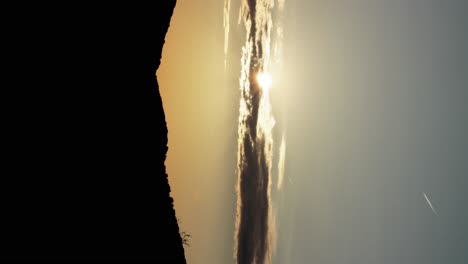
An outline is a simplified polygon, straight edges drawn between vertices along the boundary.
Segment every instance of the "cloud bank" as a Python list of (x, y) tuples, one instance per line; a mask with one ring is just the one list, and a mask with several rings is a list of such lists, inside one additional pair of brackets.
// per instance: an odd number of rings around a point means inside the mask
[[(275, 0), (242, 0), (240, 8), (239, 21), (245, 28), (245, 42), (242, 48), (240, 86), (241, 97), (240, 102), (240, 111), (238, 133), (238, 156), (237, 169), (238, 175), (237, 188), (237, 205), (235, 243), (235, 257), (238, 263), (246, 264), (257, 263), (271, 263), (274, 231), (270, 194), (273, 140), (272, 133), (275, 121), (271, 113), (271, 108), (269, 90), (258, 82), (257, 75), (269, 72), (271, 47), (278, 46), (272, 39), (272, 30), (274, 26), (272, 18), (272, 13), (275, 7)], [(228, 48), (230, 0), (226, 0), (224, 11), (225, 43), (225, 54)], [(282, 0), (280, 8), (285, 4)]]

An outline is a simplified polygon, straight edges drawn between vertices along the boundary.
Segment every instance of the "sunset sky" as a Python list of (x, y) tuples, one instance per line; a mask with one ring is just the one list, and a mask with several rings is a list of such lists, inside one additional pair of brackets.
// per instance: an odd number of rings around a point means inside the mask
[[(272, 203), (276, 221), (276, 248), (272, 263), (353, 263), (463, 264), (468, 258), (468, 33), (467, 1), (455, 0), (356, 0), (330, 1), (286, 0), (283, 17), (284, 33), (282, 56), (272, 72), (271, 101), (276, 124), (273, 130)], [(239, 107), (239, 86), (241, 46), (244, 40), (244, 29), (237, 25), (240, 1), (232, 0), (229, 48), (225, 68), (223, 14), (224, 0), (179, 0), (174, 11), (163, 52), (161, 65), (157, 73), (169, 131), (169, 149), (166, 164), (180, 228), (191, 234), (190, 246), (185, 248), (188, 263), (233, 263), (236, 204), (236, 174)], [(281, 188), (277, 188), (279, 155), (283, 135), (285, 172)]]
[[(224, 74), (224, 64), (222, 11), (223, 5), (222, 1), (205, 1), (178, 1), (173, 15), (163, 51), (162, 62), (157, 74), (164, 106), (169, 133), (169, 147), (166, 165), (175, 205), (176, 213), (181, 222), (180, 228), (191, 234), (190, 246), (186, 248), (187, 263), (217, 263), (232, 262), (233, 250), (233, 239), (235, 212), (235, 186), (236, 176), (235, 171), (237, 143), (238, 93), (234, 85), (238, 83), (236, 72), (229, 81)], [(225, 85), (231, 80), (231, 88)]]

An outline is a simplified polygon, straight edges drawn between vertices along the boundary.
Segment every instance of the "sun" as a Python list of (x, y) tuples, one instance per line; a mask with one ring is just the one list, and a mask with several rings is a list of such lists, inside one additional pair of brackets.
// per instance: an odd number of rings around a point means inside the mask
[(259, 72), (257, 76), (257, 80), (259, 84), (262, 88), (264, 90), (269, 90), (272, 84), (272, 77), (270, 73), (266, 72)]

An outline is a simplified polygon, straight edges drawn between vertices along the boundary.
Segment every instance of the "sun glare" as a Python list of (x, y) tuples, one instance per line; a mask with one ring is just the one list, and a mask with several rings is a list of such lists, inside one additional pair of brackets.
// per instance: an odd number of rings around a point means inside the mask
[(257, 80), (259, 84), (262, 88), (263, 89), (268, 91), (272, 84), (272, 77), (270, 73), (266, 72), (259, 72), (257, 76)]

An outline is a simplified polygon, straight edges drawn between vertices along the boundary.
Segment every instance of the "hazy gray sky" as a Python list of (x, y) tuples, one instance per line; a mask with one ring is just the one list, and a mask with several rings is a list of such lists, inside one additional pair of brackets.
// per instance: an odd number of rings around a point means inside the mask
[[(279, 217), (277, 254), (275, 263), (351, 263), (398, 263), (403, 264), (468, 263), (468, 29), (468, 1), (432, 1), (428, 0), (386, 1), (297, 1), (288, 0), (285, 34), (285, 54), (289, 53), (284, 64), (287, 87), (281, 87), (277, 94), (287, 93), (287, 114), (278, 114), (287, 130), (286, 177), (291, 177), (292, 183), (287, 180), (283, 192), (277, 195)], [(437, 211), (438, 216), (434, 214), (425, 199), (424, 191)]]

